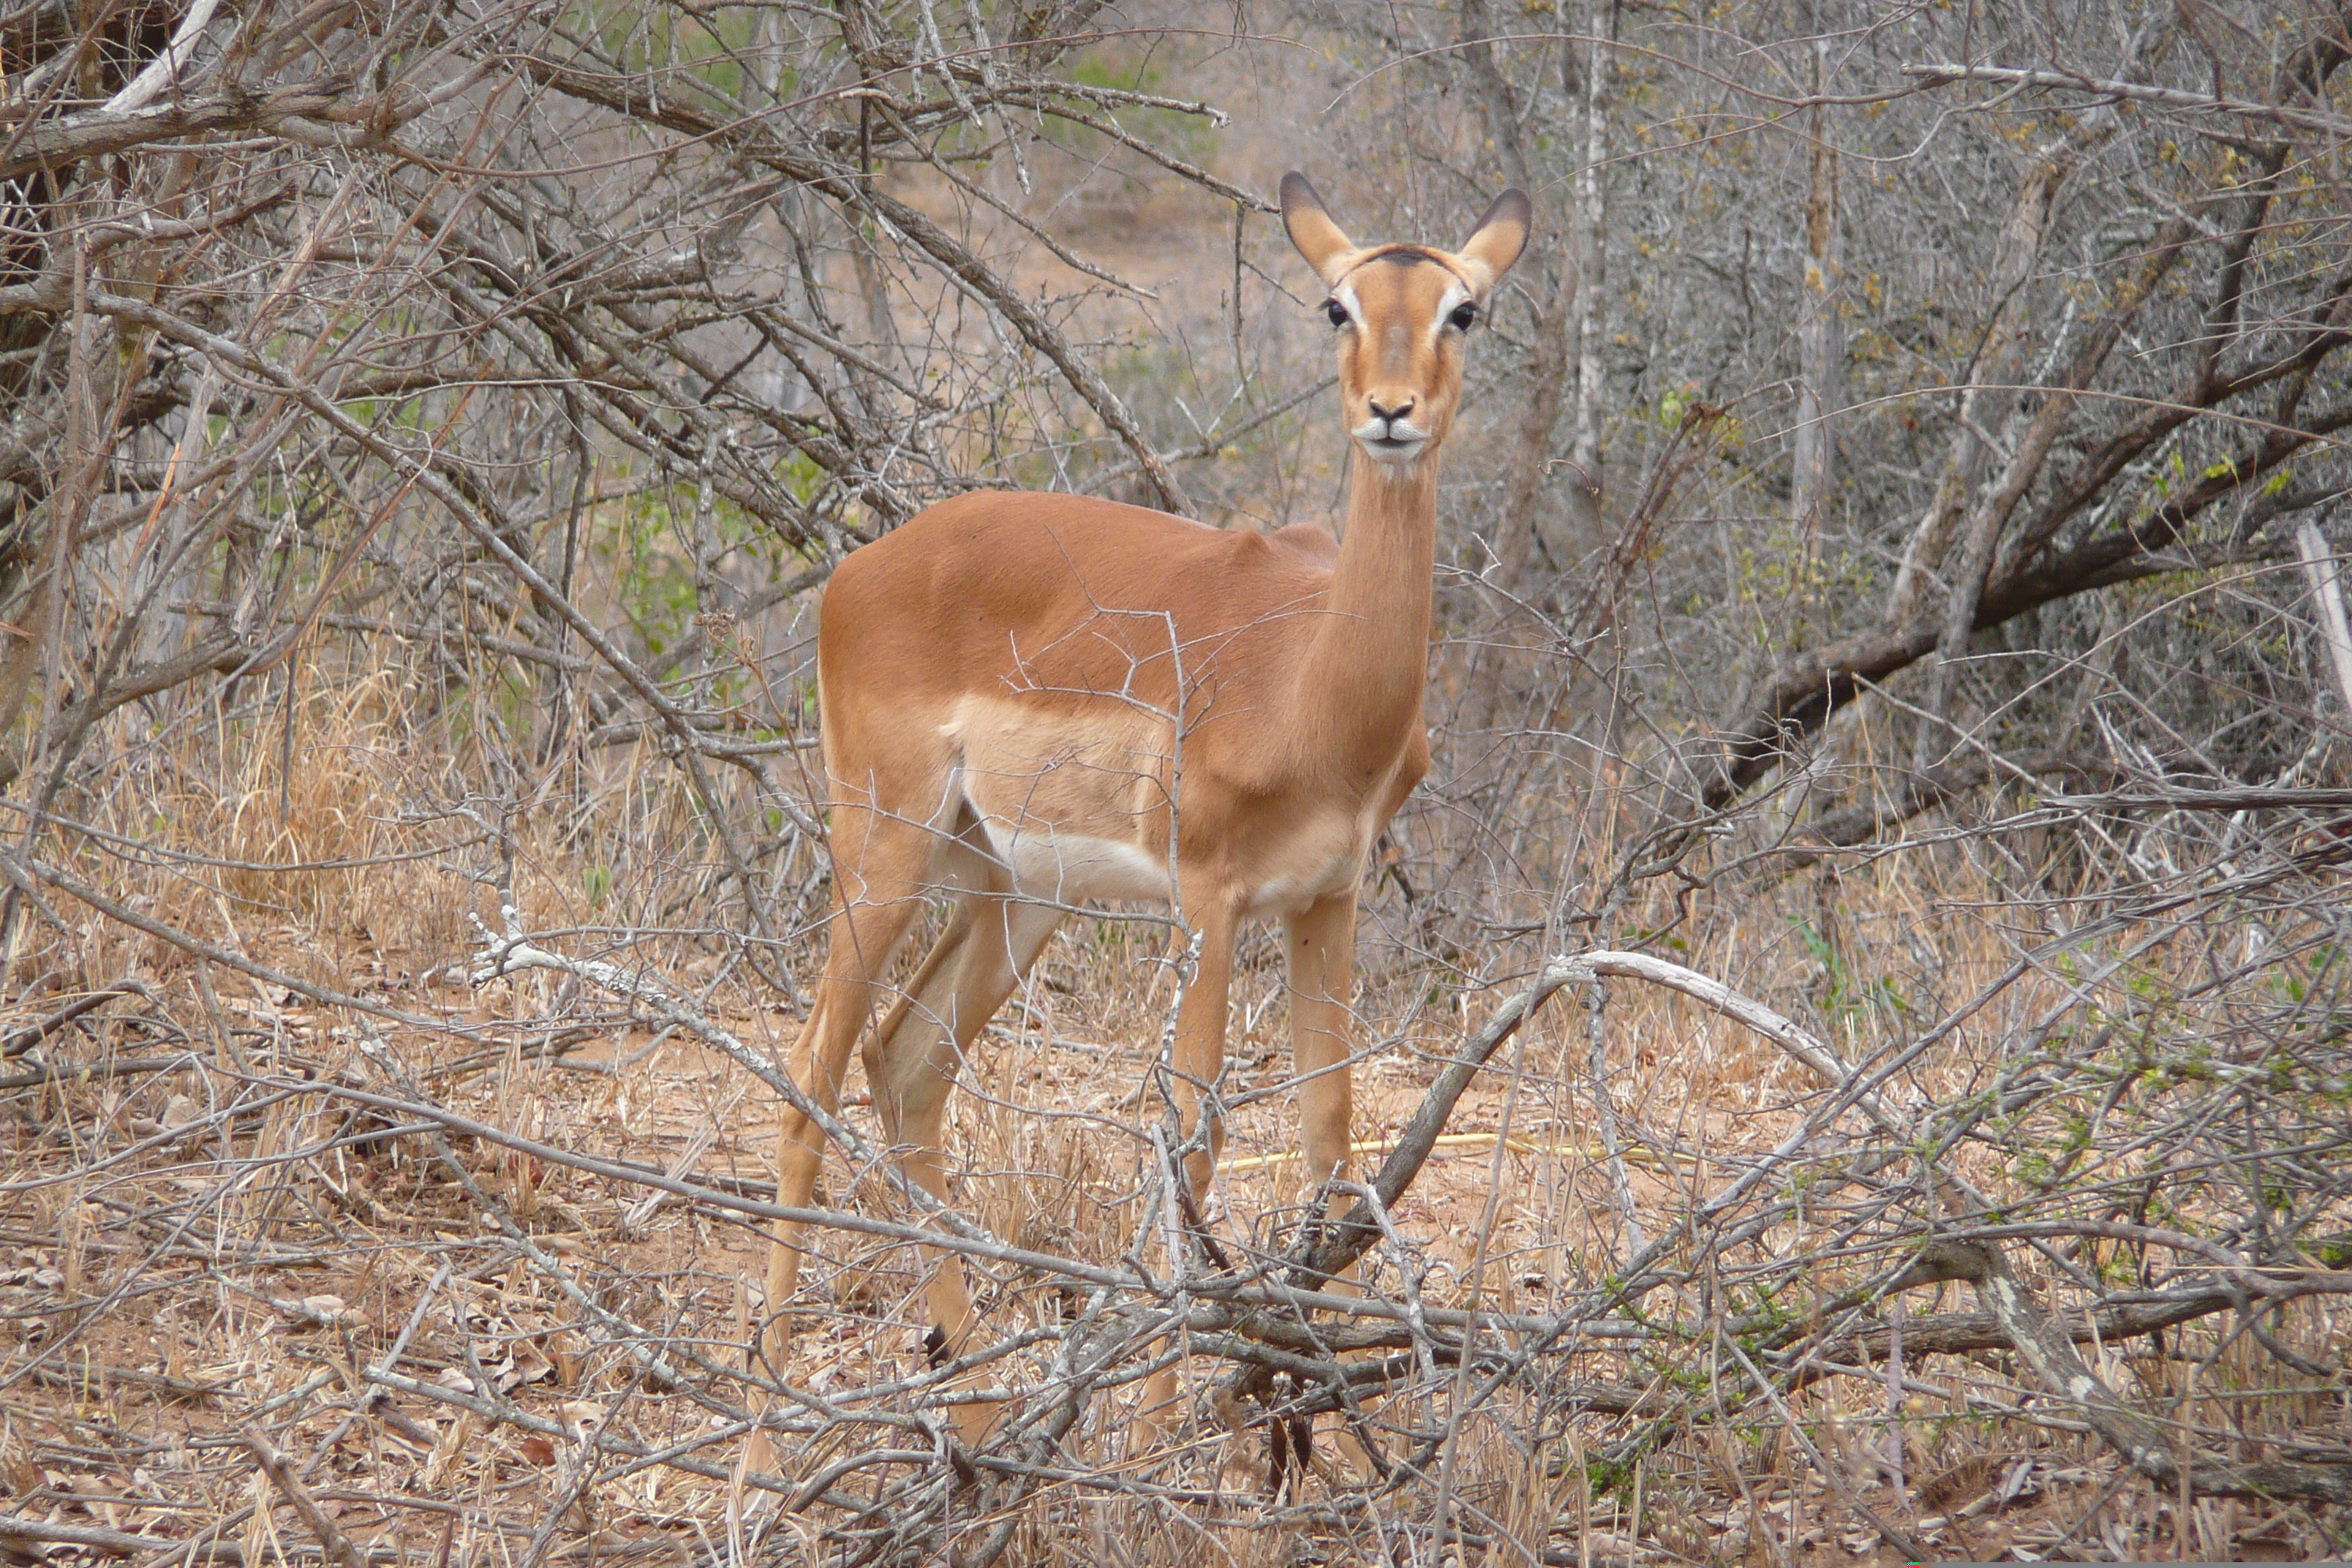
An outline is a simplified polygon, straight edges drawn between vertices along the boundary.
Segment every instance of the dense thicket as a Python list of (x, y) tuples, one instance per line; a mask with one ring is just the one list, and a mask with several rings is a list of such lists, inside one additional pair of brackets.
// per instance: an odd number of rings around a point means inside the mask
[[(1079, 1497), (1149, 1520), (1214, 1518), (1218, 1470), (1096, 1471), (1091, 1394), (1124, 1387), (1172, 1322), (1221, 1348), (1267, 1433), (1339, 1409), (1394, 1464), (1367, 1494), (1266, 1517), (1307, 1533), (1591, 1562), (1593, 1498), (1616, 1498), (1610, 1558), (1802, 1551), (1801, 1484), (1774, 1524), (1754, 1489), (1801, 1468), (1845, 1530), (1920, 1554), (1905, 1469), (1927, 1407), (1999, 1433), (2082, 1436), (2083, 1541), (2121, 1489), (2179, 1510), (2169, 1545), (2210, 1551), (2191, 1494), (2282, 1508), (2341, 1545), (2347, 1207), (2343, 869), (2352, 839), (2352, 645), (2336, 572), (2352, 410), (2352, 8), (2232, 0), (1975, 4), (1288, 1), (1118, 11), (1097, 0), (661, 0), (624, 7), (503, 0), (23, 0), (0, 17), (0, 988), (36, 1012), (79, 990), (208, 1044), (226, 1193), (294, 1144), (251, 1144), (253, 1106), (336, 1090), (528, 1160), (583, 1159), (522, 1128), (449, 1123), (421, 1058), (447, 1050), (387, 975), (529, 952), (564, 985), (457, 1032), (551, 1058), (637, 1020), (758, 1059), (711, 1017), (794, 1008), (826, 896), (810, 638), (827, 572), (931, 501), (976, 488), (1087, 489), (1244, 528), (1330, 516), (1345, 467), (1314, 292), (1265, 197), (1295, 164), (1360, 236), (1454, 240), (1504, 184), (1533, 192), (1539, 227), (1476, 344), (1470, 416), (1449, 459), (1431, 705), (1437, 768), (1378, 851), (1365, 1000), (1368, 1050), (1521, 1052), (1511, 1032), (1563, 987), (1590, 1005), (1534, 1095), (1601, 1142), (1575, 1146), (1544, 1320), (1425, 1316), (1423, 1244), (1395, 1233), (1257, 1237), (1306, 1271), (1371, 1251), (1384, 1318), (1339, 1337), (1250, 1306), (1222, 1260), (1176, 1287), (1080, 1286), (1039, 1260), (1094, 1233), (1019, 1214), (994, 1247), (1061, 1292), (991, 1355), (1034, 1375), (1035, 1399), (979, 1472), (934, 1436), (940, 1383), (908, 1382), (884, 1420), (793, 1385), (803, 1468), (760, 1479), (856, 1561), (918, 1561), (952, 1519), (984, 1562)], [(780, 1372), (699, 1355), (752, 1309), (665, 1327), (526, 1241), (535, 1218), (436, 1145), (525, 1273), (556, 1282), (586, 1338), (736, 1437)], [(1622, 1000), (1656, 983), (1761, 1033), (1788, 1060), (1676, 1123), (1642, 1074), (1689, 1016), (1660, 1010), (1632, 1044)], [(208, 976), (226, 968), (376, 1020), (334, 1062), (240, 1059)], [(15, 1202), (100, 1169), (37, 1054)], [(1465, 1430), (1581, 1510), (1483, 1514), (1454, 1484)], [(1141, 1121), (1068, 1179), (1128, 1224), (1152, 1179)], [(33, 1378), (128, 1296), (8, 1311), (47, 1324), (0, 1378)], [(660, 1445), (566, 1417), (530, 1430), (623, 1465)], [(1902, 1294), (1964, 1283), (1975, 1309), (1902, 1328)], [(374, 1385), (514, 1421), (480, 1386), (385, 1382)], [(1465, 1086), (1424, 1063), (1420, 1131), (1433, 1139)], [(847, 1432), (878, 1447), (855, 1496), (827, 1466)], [(2198, 1377), (2226, 1374), (2261, 1418), (2197, 1406)], [(5, 1047), (63, 1052), (75, 1002)], [(1150, 984), (1120, 1004), (1148, 1055)], [(1463, 1299), (1482, 1304), (1491, 1203)], [(2029, 1489), (2002, 1448), (1998, 1513)], [(1394, 1205), (1433, 1145), (1381, 1178)]]

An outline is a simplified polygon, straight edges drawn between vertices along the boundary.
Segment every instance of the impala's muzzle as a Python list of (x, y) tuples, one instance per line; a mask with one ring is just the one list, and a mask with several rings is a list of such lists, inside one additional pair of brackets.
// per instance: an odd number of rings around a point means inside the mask
[(1412, 419), (1421, 402), (1412, 395), (1387, 398), (1377, 396), (1367, 399), (1368, 418), (1351, 433), (1373, 459), (1385, 462), (1410, 461), (1429, 443), (1430, 431)]

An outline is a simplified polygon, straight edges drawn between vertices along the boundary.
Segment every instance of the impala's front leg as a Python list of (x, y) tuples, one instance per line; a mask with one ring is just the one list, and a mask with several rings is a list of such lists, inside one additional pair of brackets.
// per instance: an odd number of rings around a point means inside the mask
[(1216, 1159), (1225, 1148), (1225, 1118), (1211, 1117), (1206, 1133), (1200, 1133), (1201, 1105), (1225, 1068), (1225, 1011), (1233, 986), (1233, 939), (1241, 916), (1232, 898), (1216, 898), (1196, 911), (1201, 950), (1176, 1014), (1176, 1047), (1168, 1061), (1174, 1074), (1168, 1094), (1176, 1101), (1176, 1135), (1180, 1145), (1194, 1145), (1183, 1163), (1184, 1182), (1205, 1221), (1216, 1180)]
[[(1358, 1167), (1352, 1153), (1352, 1106), (1350, 1058), (1352, 967), (1356, 897), (1353, 891), (1323, 899), (1288, 922), (1289, 994), (1296, 1072), (1300, 1079), (1305, 1161), (1304, 1199), (1310, 1200), (1331, 1182), (1356, 1179)], [(1352, 1428), (1341, 1428), (1339, 1444), (1360, 1479), (1370, 1479), (1381, 1470)], [(1353, 1198), (1334, 1193), (1322, 1212), (1332, 1216), (1353, 1205)], [(1354, 1287), (1333, 1284), (1335, 1293), (1350, 1293)]]
[[(1173, 1079), (1169, 1089), (1177, 1113), (1179, 1146), (1192, 1144), (1201, 1126), (1203, 1100), (1222, 1072), (1234, 948), (1239, 913), (1237, 899), (1223, 895), (1195, 907), (1195, 926), (1199, 938), (1199, 952), (1178, 1012), (1171, 1064)], [(1197, 1147), (1183, 1157), (1181, 1179), (1203, 1224), (1209, 1218), (1216, 1160), (1224, 1140), (1222, 1119), (1212, 1117)], [(1148, 1378), (1134, 1432), (1139, 1447), (1158, 1438), (1177, 1423), (1178, 1379), (1172, 1367)], [(1171, 1271), (1185, 1268), (1190, 1260), (1172, 1257), (1167, 1260)], [(1181, 1211), (1172, 1228), (1181, 1232), (1190, 1227)], [(1177, 1203), (1177, 1194), (1170, 1193), (1166, 1201)]]
[(1287, 922), (1290, 1012), (1296, 1071), (1300, 1079), (1307, 1194), (1311, 1194), (1334, 1179), (1349, 1180), (1355, 1173), (1351, 1149), (1352, 1105), (1349, 1046), (1355, 895), (1352, 890), (1321, 899)]
[(1224, 1131), (1221, 1117), (1212, 1117), (1204, 1137), (1197, 1135), (1203, 1100), (1214, 1087), (1223, 1067), (1231, 974), (1238, 919), (1235, 900), (1220, 897), (1198, 910), (1197, 923), (1200, 943), (1197, 959), (1179, 1008), (1171, 1060), (1171, 1093), (1178, 1114), (1179, 1137), (1183, 1144), (1200, 1143), (1183, 1160), (1186, 1184), (1205, 1219), (1212, 1195), (1216, 1161), (1222, 1151)]

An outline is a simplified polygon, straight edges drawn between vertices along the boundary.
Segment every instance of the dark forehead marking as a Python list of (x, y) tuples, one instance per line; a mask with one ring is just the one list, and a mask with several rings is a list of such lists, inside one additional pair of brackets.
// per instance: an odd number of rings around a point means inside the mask
[(1381, 261), (1401, 267), (1412, 267), (1424, 262), (1440, 267), (1465, 283), (1467, 279), (1461, 279), (1459, 272), (1440, 254), (1423, 247), (1407, 244), (1393, 244), (1378, 247), (1368, 253), (1350, 270), (1357, 270), (1376, 261)]

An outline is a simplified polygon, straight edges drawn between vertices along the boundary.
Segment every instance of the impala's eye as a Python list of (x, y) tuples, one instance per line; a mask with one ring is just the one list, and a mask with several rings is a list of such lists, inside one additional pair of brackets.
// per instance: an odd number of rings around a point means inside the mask
[(1347, 308), (1335, 298), (1325, 301), (1324, 310), (1334, 328), (1346, 326), (1349, 322), (1349, 319)]
[(1456, 330), (1466, 332), (1476, 321), (1478, 313), (1477, 307), (1473, 303), (1465, 302), (1455, 309), (1449, 316), (1449, 321)]

